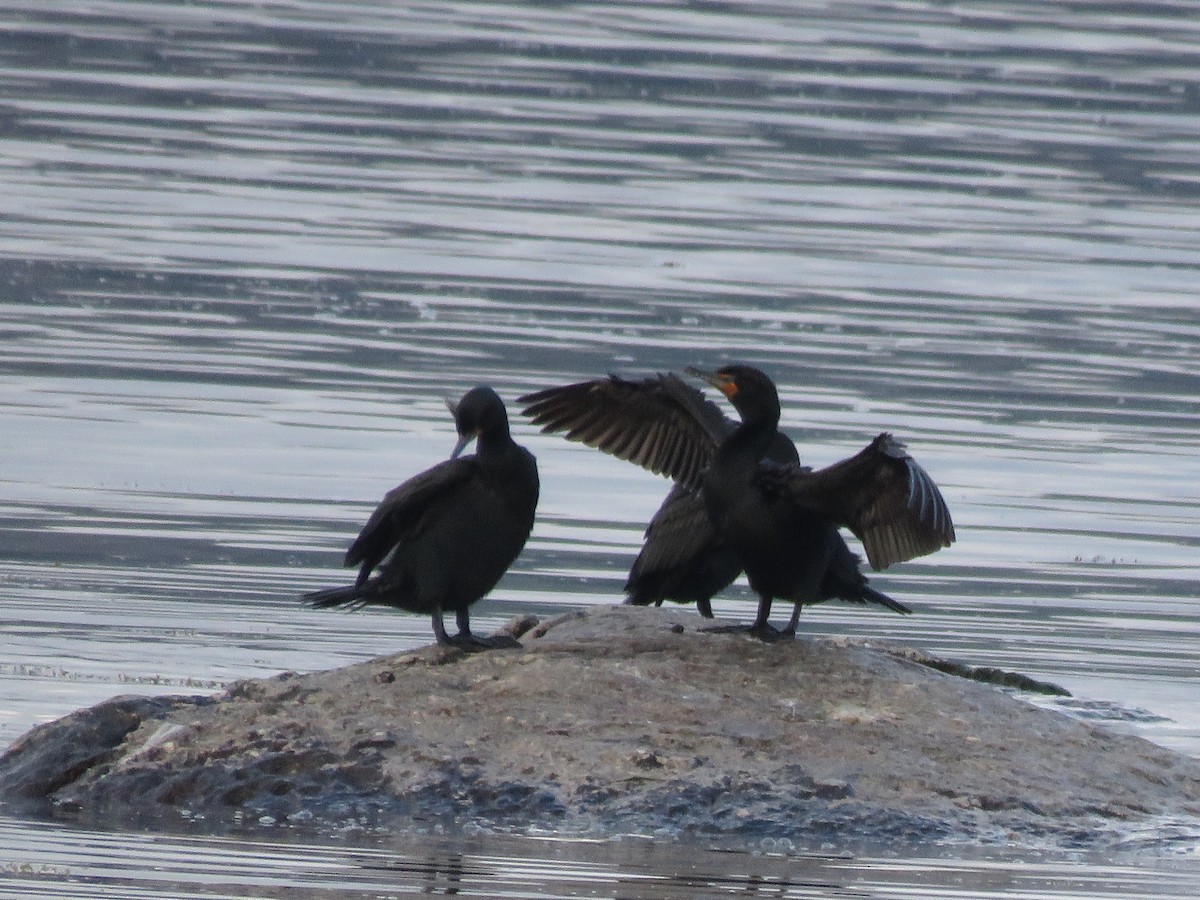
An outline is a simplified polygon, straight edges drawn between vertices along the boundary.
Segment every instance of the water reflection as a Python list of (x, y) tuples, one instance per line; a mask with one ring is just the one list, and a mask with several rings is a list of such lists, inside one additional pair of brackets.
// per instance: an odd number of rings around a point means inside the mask
[(92, 897), (101, 896), (192, 898), (244, 895), (356, 898), (432, 895), (475, 897), (608, 897), (635, 900), (690, 900), (697, 897), (811, 898), (925, 897), (950, 891), (957, 897), (1004, 897), (1049, 900), (1193, 896), (1195, 862), (1159, 859), (1153, 868), (1131, 863), (1096, 862), (1084, 869), (1075, 858), (936, 857), (899, 859), (876, 856), (804, 856), (781, 847), (754, 854), (701, 847), (660, 846), (648, 841), (588, 841), (411, 837), (364, 845), (313, 844), (302, 839), (171, 837), (88, 832), (61, 825), (42, 830), (34, 840), (24, 824), (0, 818), (0, 889), (18, 896)]

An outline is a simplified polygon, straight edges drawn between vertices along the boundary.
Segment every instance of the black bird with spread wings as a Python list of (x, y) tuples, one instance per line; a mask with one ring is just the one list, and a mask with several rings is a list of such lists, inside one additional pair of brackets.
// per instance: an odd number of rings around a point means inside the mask
[[(481, 386), (468, 391), (457, 404), (448, 403), (455, 420), (458, 440), (450, 458), (417, 475), (390, 491), (376, 508), (345, 556), (345, 566), (360, 566), (356, 584), (310, 593), (303, 598), (315, 607), (385, 605), (431, 616), (437, 643), (473, 649), (499, 645), (470, 633), (469, 607), (491, 591), (521, 551), (532, 528), (539, 492), (538, 471), (533, 455), (512, 440), (504, 403), (491, 387)], [(448, 636), (443, 623), (443, 612), (455, 612), (459, 634)], [(471, 440), (478, 440), (475, 455), (459, 455)]]
[[(890, 434), (881, 434), (857, 455), (820, 470), (770, 459), (779, 446), (779, 402), (775, 385), (764, 373), (750, 366), (730, 365), (712, 372), (688, 371), (720, 389), (740, 414), (741, 424), (733, 424), (716, 407), (673, 375), (635, 382), (612, 377), (539, 392), (520, 399), (534, 423), (676, 480), (676, 492), (698, 500), (705, 513), (710, 534), (745, 574), (761, 600), (751, 632), (768, 639), (781, 635), (768, 622), (773, 599), (792, 601), (792, 619), (782, 635), (794, 634), (802, 606), (834, 598), (878, 604), (902, 613), (910, 609), (870, 587), (838, 529), (846, 526), (861, 539), (872, 567), (877, 569), (949, 546), (956, 536), (946, 503), (928, 475)], [(660, 539), (653, 522), (646, 545), (663, 540), (654, 557), (695, 568), (702, 559), (694, 533), (685, 527), (668, 529)]]
[[(664, 600), (696, 604), (701, 616), (713, 618), (710, 598), (730, 585), (743, 570), (733, 549), (719, 537), (709, 520), (696, 476), (707, 467), (709, 453), (739, 426), (698, 390), (669, 372), (634, 381), (616, 376), (549, 389), (521, 397), (518, 402), (526, 404), (524, 412), (546, 431), (565, 431), (567, 437), (634, 461), (662, 474), (669, 474), (654, 461), (671, 453), (671, 470), (681, 469), (687, 475), (674, 484), (646, 528), (644, 545), (632, 566), (624, 588), (630, 605), (661, 605)], [(800, 463), (794, 442), (779, 431), (767, 451), (766, 459), (784, 465)], [(631, 456), (621, 456), (621, 444), (641, 437), (651, 442), (643, 449), (628, 445)], [(680, 442), (679, 431), (689, 436), (672, 450), (665, 442)], [(692, 440), (698, 449), (689, 453)]]

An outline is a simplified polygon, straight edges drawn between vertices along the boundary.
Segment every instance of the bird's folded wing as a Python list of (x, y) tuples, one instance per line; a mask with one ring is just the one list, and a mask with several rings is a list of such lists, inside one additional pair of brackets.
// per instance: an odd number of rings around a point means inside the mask
[(676, 484), (647, 527), (645, 544), (634, 565), (638, 574), (684, 566), (690, 567), (703, 564), (705, 556), (712, 552), (717, 539), (701, 497), (698, 492)]
[(444, 461), (415, 476), (388, 492), (373, 512), (346, 554), (344, 565), (348, 567), (366, 563), (363, 575), (386, 557), (397, 544), (418, 529), (421, 521), (431, 507), (447, 500), (460, 486), (468, 481), (475, 468), (475, 461), (470, 457), (461, 457)]

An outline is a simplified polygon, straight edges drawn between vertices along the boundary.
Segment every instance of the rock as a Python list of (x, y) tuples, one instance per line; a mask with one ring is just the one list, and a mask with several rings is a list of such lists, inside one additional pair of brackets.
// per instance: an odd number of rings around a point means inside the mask
[(118, 752), (129, 733), (148, 720), (160, 720), (186, 706), (198, 706), (211, 701), (206, 698), (150, 697), (116, 697), (69, 715), (47, 726), (33, 729), (16, 743), (0, 760), (3, 773), (0, 782), (6, 795), (37, 804), (47, 802), (59, 789), (69, 785), (80, 776), (111, 761)]
[(211, 831), (258, 823), (335, 830), (429, 831), (460, 828), (756, 841), (768, 837), (807, 847), (908, 842), (977, 842), (1036, 847), (1101, 847), (1117, 843), (1135, 824), (1139, 834), (1164, 817), (1200, 822), (1200, 762), (1139, 739), (1025, 703), (1008, 693), (938, 670), (912, 651), (843, 640), (806, 639), (767, 645), (738, 635), (705, 633), (706, 621), (686, 611), (612, 607), (511, 627), (525, 647), (474, 654), (435, 645), (331, 671), (238, 682), (217, 698), (119, 698), (31, 730), (0, 757), (0, 787), (11, 809), (37, 802), (92, 822), (177, 825), (200, 821)]

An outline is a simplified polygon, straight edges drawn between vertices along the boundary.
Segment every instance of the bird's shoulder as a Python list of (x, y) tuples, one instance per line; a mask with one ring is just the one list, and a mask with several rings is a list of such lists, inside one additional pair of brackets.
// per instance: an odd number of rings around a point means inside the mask
[(469, 482), (478, 473), (479, 467), (474, 455), (445, 460), (413, 476), (386, 493), (377, 510), (396, 509), (409, 505), (426, 503)]

